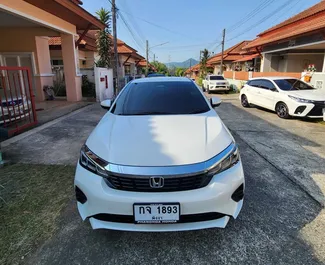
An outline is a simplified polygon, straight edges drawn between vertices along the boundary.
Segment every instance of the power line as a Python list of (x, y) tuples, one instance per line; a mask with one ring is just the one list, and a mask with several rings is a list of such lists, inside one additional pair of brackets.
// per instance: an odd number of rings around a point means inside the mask
[(271, 13), (264, 17), (253, 25), (248, 28), (247, 28), (236, 36), (226, 41), (227, 42), (229, 42), (235, 39), (252, 30), (257, 26), (264, 22), (276, 14), (282, 9), (286, 7), (290, 4), (292, 0), (289, 0), (284, 3), (284, 4), (280, 6), (275, 10), (271, 12)]
[(241, 19), (236, 23), (230, 27), (228, 29), (228, 33), (232, 32), (240, 27), (249, 21), (275, 1), (276, 0), (266, 0), (263, 2), (257, 7), (243, 18)]
[(193, 39), (196, 39), (191, 36), (189, 36), (180, 32), (174, 31), (159, 25), (155, 23), (149, 21), (140, 17), (136, 16), (135, 16), (132, 14), (128, 12), (122, 10), (118, 10), (124, 13), (128, 14), (133, 17), (143, 21), (151, 25), (165, 30), (166, 31), (171, 32), (171, 33), (179, 35)]
[(141, 43), (142, 40), (141, 39), (140, 37), (141, 42), (139, 40), (132, 30), (130, 26), (124, 17), (123, 14), (121, 14), (118, 10), (118, 13), (120, 16), (123, 22), (127, 29), (130, 33), (132, 37), (135, 42), (135, 43), (138, 47), (140, 49), (144, 52), (143, 43)]

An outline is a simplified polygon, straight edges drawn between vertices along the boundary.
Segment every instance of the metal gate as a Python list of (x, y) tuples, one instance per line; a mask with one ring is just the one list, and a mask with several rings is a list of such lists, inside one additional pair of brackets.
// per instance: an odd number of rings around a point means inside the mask
[(30, 70), (28, 67), (0, 67), (0, 138), (8, 138), (28, 128), (37, 124), (37, 119), (35, 107), (35, 97), (32, 86)]

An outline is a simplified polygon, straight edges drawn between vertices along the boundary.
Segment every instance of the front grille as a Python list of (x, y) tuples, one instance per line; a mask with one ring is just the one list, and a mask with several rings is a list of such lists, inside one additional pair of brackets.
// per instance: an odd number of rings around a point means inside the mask
[[(210, 212), (208, 213), (193, 214), (185, 215), (180, 215), (180, 219), (178, 223), (185, 223), (198, 222), (216, 220), (224, 217), (228, 215), (216, 212)], [(131, 215), (125, 215), (105, 214), (98, 214), (91, 216), (88, 218), (93, 218), (102, 221), (110, 222), (125, 223), (134, 223), (134, 217)]]
[(325, 105), (320, 104), (316, 104), (313, 108), (307, 115), (308, 116), (322, 116), (323, 114), (322, 110), (325, 108)]
[(154, 188), (150, 187), (150, 181), (149, 183), (150, 176), (132, 176), (111, 174), (106, 180), (107, 184), (112, 188), (120, 190), (139, 192), (167, 192), (192, 190), (200, 188), (207, 186), (210, 181), (212, 177), (205, 174), (200, 174), (192, 176), (168, 176), (164, 177), (164, 186), (160, 188)]

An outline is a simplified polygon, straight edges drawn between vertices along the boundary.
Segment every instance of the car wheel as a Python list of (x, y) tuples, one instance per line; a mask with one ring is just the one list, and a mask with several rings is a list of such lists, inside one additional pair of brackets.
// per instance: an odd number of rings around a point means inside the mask
[(226, 89), (225, 94), (229, 94), (229, 91), (227, 90)]
[(246, 108), (250, 107), (250, 104), (249, 103), (246, 95), (242, 95), (241, 98), (241, 102), (242, 106)]
[(279, 102), (276, 106), (276, 112), (278, 116), (279, 117), (285, 119), (289, 118), (289, 112), (288, 108), (286, 104), (282, 102)]
[(209, 85), (207, 88), (207, 93), (210, 94), (211, 94), (211, 92), (209, 88)]

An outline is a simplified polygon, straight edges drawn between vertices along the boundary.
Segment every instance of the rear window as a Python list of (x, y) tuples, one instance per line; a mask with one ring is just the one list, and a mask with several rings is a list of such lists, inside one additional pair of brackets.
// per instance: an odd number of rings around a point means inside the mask
[(223, 76), (210, 76), (210, 80), (225, 80)]
[(311, 90), (315, 88), (303, 82), (298, 79), (282, 79), (280, 80), (274, 80), (274, 81), (280, 89), (285, 91), (294, 90)]
[(131, 83), (122, 91), (111, 112), (117, 115), (167, 115), (190, 114), (204, 113), (210, 110), (209, 106), (204, 97), (193, 82), (186, 81), (182, 82), (169, 81), (167, 82), (135, 82)]

